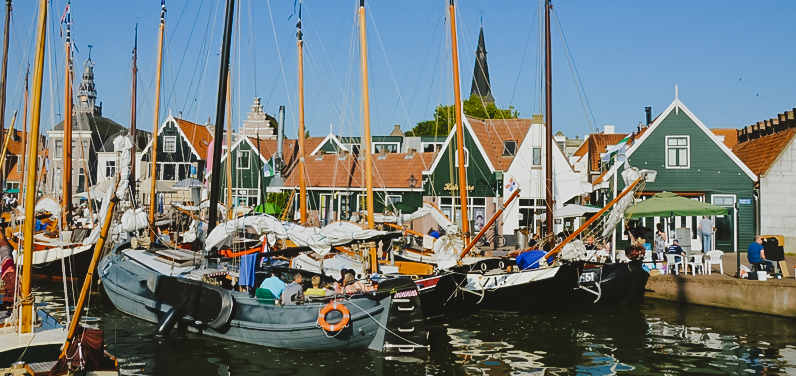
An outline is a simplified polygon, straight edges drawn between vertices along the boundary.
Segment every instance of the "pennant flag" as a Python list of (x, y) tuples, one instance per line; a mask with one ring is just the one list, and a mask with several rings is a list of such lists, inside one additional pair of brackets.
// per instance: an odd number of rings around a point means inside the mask
[(519, 186), (515, 179), (512, 177), (511, 177), (505, 187), (508, 191), (510, 193), (519, 188)]
[[(69, 13), (71, 1), (68, 1), (65, 8), (61, 18), (60, 20), (60, 24), (64, 24), (65, 23), (68, 25), (71, 20), (69, 16), (70, 13)], [(59, 24), (59, 28), (60, 36), (63, 37), (63, 31), (61, 26)]]
[(272, 165), (273, 157), (270, 161), (264, 165), (263, 169), (264, 177), (273, 177), (274, 175), (273, 167)]
[(630, 137), (629, 135), (621, 140), (618, 144), (612, 146), (603, 154), (601, 154), (601, 162), (609, 162), (613, 157), (615, 155), (619, 154), (624, 155), (627, 149), (627, 143)]

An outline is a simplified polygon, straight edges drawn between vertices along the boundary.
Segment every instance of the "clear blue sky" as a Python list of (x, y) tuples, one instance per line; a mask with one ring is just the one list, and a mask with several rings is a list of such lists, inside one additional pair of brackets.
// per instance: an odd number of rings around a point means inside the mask
[[(554, 1), (555, 17), (560, 23), (585, 96), (578, 96), (557, 23), (553, 31), (554, 69), (554, 128), (570, 136), (589, 133), (592, 128), (614, 123), (619, 131), (629, 131), (644, 119), (644, 106), (652, 106), (656, 116), (674, 99), (674, 86), (679, 84), (681, 100), (710, 128), (739, 128), (796, 107), (796, 75), (793, 70), (796, 53), (793, 43), (796, 26), (788, 21), (796, 11), (796, 2), (690, 1), (643, 2), (635, 1)], [(405, 130), (430, 117), (438, 103), (453, 103), (447, 0), (368, 1), (368, 36), (372, 133), (388, 134), (397, 123)], [(135, 24), (139, 22), (139, 128), (152, 129), (153, 86), (160, 1), (134, 1), (73, 0), (72, 5), (78, 75), (92, 45), (96, 87), (106, 115), (127, 127), (130, 108), (130, 66)], [(359, 135), (362, 128), (358, 38), (355, 14), (358, 1), (306, 0), (303, 17), (305, 41), (305, 110), (307, 126), (313, 136), (327, 135), (331, 126), (336, 134)], [(532, 1), (489, 1), (461, 0), (457, 1), (462, 95), (469, 95), (481, 9), (494, 96), (501, 108), (512, 104), (524, 118), (539, 112), (539, 3)], [(234, 49), (234, 124), (239, 125), (255, 95), (261, 98), (267, 112), (275, 115), (280, 104), (287, 105), (287, 135), (295, 137), (297, 112), (295, 19), (292, 0), (237, 0), (239, 34)], [(184, 112), (185, 119), (203, 123), (215, 114), (224, 0), (168, 0), (167, 26), (161, 119), (171, 110)], [(15, 1), (10, 55), (6, 125), (15, 109), (21, 109), (23, 70), (32, 52), (37, 1)], [(52, 0), (48, 33), (48, 60), (56, 65), (45, 65), (42, 128), (46, 132), (59, 117), (63, 106), (63, 39), (59, 37), (58, 23), (66, 1)], [(581, 97), (591, 105), (584, 114)]]

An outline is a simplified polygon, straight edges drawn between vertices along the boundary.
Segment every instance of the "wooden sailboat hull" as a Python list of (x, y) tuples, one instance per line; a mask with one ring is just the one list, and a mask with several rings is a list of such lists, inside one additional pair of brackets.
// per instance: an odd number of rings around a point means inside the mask
[[(79, 246), (69, 248), (53, 247), (35, 251), (33, 254), (33, 274), (51, 277), (81, 278), (87, 274), (91, 262), (93, 245)], [(65, 269), (67, 274), (64, 277), (61, 259), (65, 262)], [(22, 259), (18, 259), (17, 262), (22, 263)]]
[(642, 300), (645, 294), (647, 282), (650, 276), (648, 272), (641, 267), (641, 262), (594, 265), (585, 267), (580, 278), (579, 288), (572, 297), (575, 303), (579, 303), (609, 305), (626, 304)]
[[(422, 316), (419, 301), (413, 305), (408, 297), (417, 297), (417, 288), (412, 284), (397, 287), (395, 292), (379, 292), (359, 295), (340, 301), (351, 313), (350, 324), (338, 332), (328, 333), (317, 325), (319, 312), (327, 303), (312, 303), (295, 306), (277, 306), (261, 303), (247, 294), (233, 291), (228, 292), (234, 303), (229, 320), (220, 325), (216, 321), (213, 328), (204, 324), (195, 324), (194, 320), (183, 317), (180, 322), (188, 330), (223, 339), (270, 347), (300, 350), (349, 350), (367, 348), (386, 351), (385, 339), (391, 335), (384, 329), (396, 325), (398, 320), (391, 323), (391, 317), (395, 315), (396, 304), (410, 304), (403, 312), (413, 310)], [(102, 284), (111, 301), (121, 311), (149, 322), (158, 323), (173, 307), (165, 303), (150, 289), (147, 282), (157, 279), (161, 274), (134, 260), (126, 257), (119, 249), (104, 258), (99, 266)], [(411, 351), (419, 347), (395, 340), (390, 348), (396, 350), (406, 344)]]
[(34, 333), (24, 334), (18, 334), (18, 327), (14, 326), (9, 326), (0, 328), (0, 367), (9, 367), (11, 364), (20, 360), (27, 363), (34, 362), (49, 361), (59, 356), (61, 347), (66, 339), (67, 332), (54, 318), (42, 311), (36, 311), (41, 325), (35, 329)]
[(464, 301), (465, 309), (472, 311), (518, 314), (538, 312), (550, 310), (560, 306), (574, 293), (578, 285), (581, 266), (572, 264), (564, 264), (559, 266), (514, 272), (506, 272), (500, 269), (492, 269), (486, 272), (469, 272), (470, 266), (458, 267), (456, 271), (467, 273), (467, 284), (465, 288)]

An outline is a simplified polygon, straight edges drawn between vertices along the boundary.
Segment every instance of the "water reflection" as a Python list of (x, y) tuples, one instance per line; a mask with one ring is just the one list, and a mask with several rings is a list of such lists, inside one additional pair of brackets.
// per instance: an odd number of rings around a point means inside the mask
[[(125, 315), (116, 310), (106, 296), (95, 292), (91, 295), (89, 314), (100, 319), (90, 323), (104, 328), (109, 351), (119, 357), (125, 375), (316, 375), (527, 375), (700, 374), (733, 375), (750, 374), (777, 375), (796, 374), (796, 320), (712, 308), (653, 301), (638, 306), (606, 308), (589, 306), (545, 314), (524, 316), (500, 315), (476, 315), (429, 325), (429, 341), (433, 351), (425, 357), (400, 356), (386, 357), (379, 353), (364, 351), (345, 352), (303, 352), (280, 350), (223, 341), (177, 330), (166, 338), (155, 336), (153, 325)], [(39, 288), (36, 297), (37, 304), (63, 317), (65, 308), (61, 284)]]

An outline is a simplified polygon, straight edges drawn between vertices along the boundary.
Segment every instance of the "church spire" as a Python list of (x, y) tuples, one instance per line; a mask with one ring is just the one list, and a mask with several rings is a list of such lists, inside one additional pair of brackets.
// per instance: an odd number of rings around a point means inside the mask
[(93, 46), (89, 44), (89, 56), (84, 65), (84, 71), (82, 75), (82, 80), (79, 86), (79, 102), (77, 110), (78, 112), (91, 113), (97, 116), (101, 116), (101, 104), (96, 106), (96, 101), (97, 95), (95, 87), (93, 70), (94, 64), (91, 58), (91, 50)]
[(476, 57), (470, 95), (478, 95), (487, 103), (494, 103), (495, 100), (491, 92), (491, 87), (487, 62), (483, 27), (482, 23), (480, 30), (478, 45), (476, 52)]

